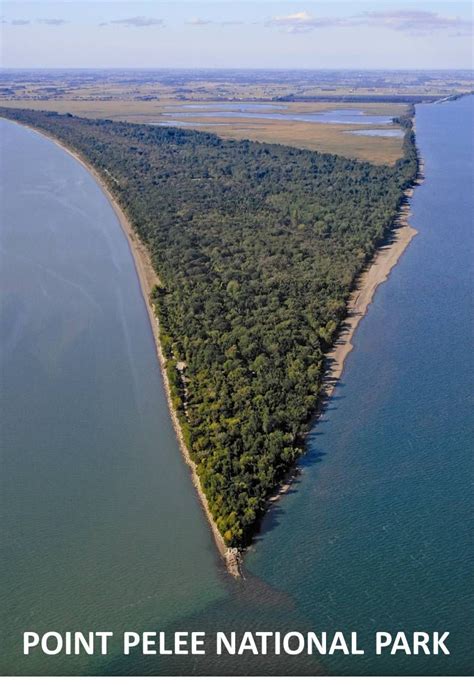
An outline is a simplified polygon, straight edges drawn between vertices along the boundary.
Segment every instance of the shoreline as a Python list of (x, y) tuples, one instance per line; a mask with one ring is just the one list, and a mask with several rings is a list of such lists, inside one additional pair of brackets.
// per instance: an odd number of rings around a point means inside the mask
[(195, 464), (192, 460), (184, 440), (180, 423), (175, 409), (172, 402), (171, 393), (166, 368), (166, 360), (161, 347), (159, 321), (153, 306), (150, 301), (150, 295), (154, 286), (160, 283), (159, 277), (153, 268), (147, 247), (143, 244), (134, 230), (130, 221), (108, 187), (107, 182), (91, 164), (77, 151), (65, 145), (62, 141), (35, 127), (13, 121), (13, 123), (23, 126), (48, 139), (70, 155), (90, 173), (98, 184), (111, 206), (117, 218), (127, 241), (134, 265), (144, 303), (147, 311), (169, 411), (171, 419), (181, 453), (191, 472), (191, 478), (198, 495), (199, 500), (209, 523), (218, 552), (223, 559), (229, 573), (236, 578), (242, 577), (241, 566), (241, 555), (239, 550), (227, 547), (219, 530), (211, 515), (206, 496), (201, 487)]
[[(352, 339), (360, 322), (366, 314), (379, 285), (387, 281), (392, 271), (418, 231), (409, 224), (411, 209), (410, 201), (417, 187), (421, 185), (424, 179), (424, 161), (418, 154), (418, 172), (412, 186), (405, 190), (404, 199), (396, 217), (391, 237), (376, 250), (372, 258), (359, 275), (351, 292), (347, 308), (347, 314), (340, 326), (340, 332), (329, 352), (325, 355), (323, 379), (321, 393), (316, 410), (308, 423), (308, 428), (304, 435), (305, 440), (327, 407), (343, 373), (346, 359), (354, 347)], [(286, 494), (301, 471), (296, 461), (283, 482), (270, 497), (268, 501), (267, 511)]]
[[(416, 187), (423, 181), (424, 162), (420, 158), (418, 173), (413, 185), (404, 192), (404, 200), (399, 210), (390, 239), (380, 246), (359, 276), (351, 292), (346, 317), (340, 326), (341, 330), (332, 348), (325, 356), (325, 369), (320, 400), (305, 438), (324, 412), (343, 373), (346, 359), (353, 348), (352, 339), (359, 323), (365, 316), (379, 285), (385, 282), (414, 237), (418, 232), (408, 223), (411, 212), (410, 200)], [(218, 552), (224, 561), (228, 572), (235, 578), (243, 578), (242, 565), (244, 553), (250, 546), (242, 550), (227, 547), (210, 512), (205, 494), (201, 487), (195, 464), (192, 460), (184, 440), (178, 416), (172, 402), (171, 393), (166, 370), (166, 359), (161, 348), (159, 320), (150, 301), (150, 294), (153, 287), (161, 281), (152, 266), (147, 248), (140, 240), (128, 219), (102, 177), (81, 155), (70, 149), (53, 137), (43, 134), (69, 153), (91, 173), (105, 194), (117, 216), (127, 239), (139, 281), (143, 298), (148, 313), (171, 419), (181, 453), (190, 469), (192, 481), (210, 526)], [(296, 462), (275, 493), (269, 497), (265, 515), (274, 503), (289, 491), (295, 478), (301, 471)]]
[(404, 191), (404, 198), (398, 212), (391, 235), (376, 251), (370, 261), (357, 278), (355, 286), (351, 292), (347, 308), (347, 314), (340, 327), (341, 331), (330, 351), (326, 356), (321, 411), (324, 411), (324, 405), (331, 397), (338, 382), (342, 375), (345, 361), (348, 355), (353, 349), (352, 339), (359, 323), (365, 315), (375, 295), (378, 286), (385, 282), (418, 231), (410, 225), (411, 207), (410, 201), (414, 194), (415, 190), (424, 180), (424, 161), (418, 156), (418, 171), (412, 185)]
[[(353, 348), (352, 340), (358, 325), (367, 312), (379, 285), (386, 281), (417, 232), (409, 223), (411, 212), (410, 200), (416, 187), (423, 182), (423, 160), (419, 158), (418, 174), (411, 187), (404, 192), (404, 199), (398, 212), (390, 238), (376, 250), (372, 258), (358, 277), (351, 292), (347, 308), (347, 315), (340, 327), (340, 331), (332, 348), (325, 356), (325, 367), (320, 400), (303, 438), (307, 436), (324, 412), (343, 373), (345, 360)], [(153, 268), (147, 247), (142, 243), (109, 187), (106, 179), (79, 153), (48, 133), (29, 125), (12, 122), (25, 127), (52, 141), (77, 161), (93, 176), (109, 202), (125, 235), (134, 264), (142, 295), (148, 315), (170, 415), (180, 450), (191, 471), (191, 478), (210, 526), (218, 552), (224, 561), (228, 572), (237, 579), (242, 577), (242, 550), (227, 547), (210, 512), (206, 496), (201, 487), (195, 464), (192, 460), (185, 442), (177, 413), (173, 405), (166, 367), (166, 360), (161, 346), (159, 321), (150, 299), (152, 288), (160, 283), (159, 277)], [(295, 477), (301, 472), (296, 462), (281, 484), (268, 499), (265, 513), (290, 489)]]
[(360, 322), (366, 314), (379, 285), (385, 282), (414, 237), (419, 232), (410, 225), (408, 220), (411, 213), (409, 199), (413, 196), (414, 188), (410, 188), (405, 193), (405, 201), (400, 209), (389, 241), (377, 249), (372, 259), (358, 277), (355, 286), (351, 293), (347, 308), (347, 315), (340, 327), (341, 331), (331, 349), (327, 354), (325, 360), (326, 370), (324, 376), (322, 402), (327, 402), (331, 397), (343, 372), (345, 360), (353, 348), (352, 339)]

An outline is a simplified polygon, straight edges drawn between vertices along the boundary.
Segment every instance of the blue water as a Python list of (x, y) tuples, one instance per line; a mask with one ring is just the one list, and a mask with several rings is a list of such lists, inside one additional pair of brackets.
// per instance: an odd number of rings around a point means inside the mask
[(473, 96), (451, 103), (416, 107), (417, 140), (425, 165), (426, 181), (414, 194), (411, 223), (419, 232), (387, 282), (380, 287), (369, 312), (358, 328), (341, 383), (328, 411), (311, 432), (309, 449), (303, 461), (303, 474), (294, 494), (284, 499), (267, 523), (271, 530), (263, 536), (248, 559), (248, 569), (292, 596), (309, 623), (321, 627), (349, 626), (365, 636), (375, 630), (450, 630), (452, 653), (451, 657), (362, 657), (323, 660), (332, 673), (472, 673), (472, 640), (474, 635), (473, 572), (473, 432), (472, 428), (473, 362), (473, 222), (474, 218), (473, 171)]
[[(454, 102), (417, 106), (417, 139), (425, 164), (426, 181), (414, 194), (411, 223), (419, 232), (385, 284), (381, 285), (354, 338), (354, 348), (329, 409), (312, 431), (299, 480), (266, 518), (260, 537), (245, 559), (246, 581), (237, 583), (224, 574), (175, 442), (166, 410), (147, 317), (128, 249), (112, 210), (91, 177), (78, 164), (50, 142), (11, 123), (5, 136), (2, 182), (9, 213), (2, 237), (2, 278), (7, 287), (2, 346), (8, 356), (2, 371), (2, 432), (5, 451), (2, 511), (2, 672), (129, 674), (467, 674), (472, 672), (473, 609), (472, 398), (473, 210), (473, 97)], [(357, 631), (365, 656), (300, 657), (216, 657), (210, 645), (207, 657), (123, 657), (117, 645), (108, 657), (22, 658), (18, 637), (23, 629), (99, 629), (115, 630), (242, 630)], [(449, 631), (450, 656), (374, 656), (374, 631)]]
[(402, 138), (404, 134), (401, 129), (369, 129), (365, 130), (348, 131), (353, 135), (361, 136), (380, 137), (387, 137)]
[[(167, 120), (165, 121), (156, 123), (152, 123), (149, 125), (154, 125), (170, 127), (196, 127), (196, 122), (187, 122), (176, 120)], [(215, 127), (226, 126), (228, 123), (214, 122), (207, 122), (204, 124), (208, 127)], [(204, 125), (202, 121), (200, 125)]]
[[(268, 119), (272, 120), (343, 124), (390, 124), (393, 118), (380, 115), (370, 115), (361, 110), (349, 109), (339, 109), (324, 111), (302, 113), (273, 111), (280, 108), (274, 108), (263, 104), (261, 109), (247, 105), (224, 106), (220, 107), (203, 105), (199, 107), (193, 106), (197, 110), (199, 118), (227, 118)], [(179, 121), (180, 125), (186, 124), (180, 120), (184, 117), (196, 117), (196, 111), (182, 111), (167, 112), (163, 115)], [(196, 123), (205, 123), (201, 121)]]
[(31, 673), (84, 672), (104, 668), (104, 659), (61, 657), (21, 656), (23, 630), (100, 630), (105, 624), (114, 632), (160, 620), (174, 620), (222, 595), (213, 541), (175, 438), (165, 398), (151, 330), (128, 244), (111, 206), (91, 175), (67, 153), (39, 134), (0, 119), (1, 160), (0, 283), (1, 474), (0, 489), (0, 673)]
[(287, 105), (278, 105), (271, 103), (247, 103), (217, 102), (215, 103), (207, 103), (185, 104), (182, 105), (183, 109), (203, 110), (207, 110), (211, 109), (220, 111), (224, 110), (231, 111), (248, 112), (266, 110), (270, 109), (273, 110), (283, 110), (287, 109)]

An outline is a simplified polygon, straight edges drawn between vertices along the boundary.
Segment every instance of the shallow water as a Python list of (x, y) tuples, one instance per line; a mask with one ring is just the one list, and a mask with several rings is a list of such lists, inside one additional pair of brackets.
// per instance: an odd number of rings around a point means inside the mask
[[(150, 125), (170, 127), (186, 127), (195, 128), (197, 123), (193, 122), (187, 122), (176, 120), (168, 120), (161, 122), (151, 122)], [(212, 122), (206, 122), (205, 124), (206, 126), (215, 127), (226, 126), (228, 123)], [(201, 126), (203, 123), (201, 121)]]
[(248, 112), (266, 110), (284, 110), (288, 108), (287, 105), (278, 105), (271, 103), (243, 103), (221, 102), (215, 102), (212, 103), (183, 104), (181, 108), (191, 110), (224, 110), (231, 111), (235, 110), (243, 112)]
[[(426, 165), (426, 180), (414, 195), (412, 224), (420, 231), (385, 284), (381, 285), (353, 340), (355, 345), (330, 408), (312, 431), (300, 479), (265, 520), (261, 537), (245, 558), (246, 582), (235, 582), (224, 574), (171, 429), (146, 313), (128, 247), (109, 204), (88, 173), (54, 144), (15, 124), (0, 122), (3, 142), (2, 279), (2, 438), (1, 671), (5, 673), (192, 673), (469, 674), (473, 631), (472, 586), (472, 443), (469, 398), (472, 393), (472, 277), (472, 97), (449, 103), (417, 106), (417, 137)], [(215, 657), (210, 645), (207, 657), (121, 657), (118, 643), (109, 657), (21, 657), (22, 630), (95, 630), (242, 630), (358, 631), (366, 656), (306, 657)], [(372, 640), (375, 630), (450, 630), (451, 657), (374, 656)]]
[(402, 138), (404, 134), (401, 129), (369, 129), (365, 130), (361, 130), (347, 131), (353, 135), (361, 136), (380, 137), (387, 137)]
[[(185, 105), (181, 111), (166, 112), (162, 116), (171, 117), (180, 125), (187, 125), (181, 119), (186, 117), (215, 118), (227, 118), (268, 119), (272, 120), (345, 124), (388, 124), (392, 122), (392, 117), (366, 114), (363, 110), (347, 109), (339, 109), (302, 113), (273, 111), (282, 108), (263, 104), (259, 107), (255, 105), (224, 105), (217, 107), (213, 105)], [(196, 109), (198, 113), (184, 109), (184, 107)], [(204, 126), (206, 121), (194, 122)]]

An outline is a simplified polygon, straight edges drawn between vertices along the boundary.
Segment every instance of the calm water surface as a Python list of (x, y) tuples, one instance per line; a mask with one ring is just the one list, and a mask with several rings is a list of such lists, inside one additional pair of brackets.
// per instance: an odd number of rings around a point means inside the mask
[(228, 119), (273, 119), (281, 121), (294, 121), (317, 122), (329, 124), (391, 124), (392, 117), (369, 114), (357, 109), (333, 109), (321, 112), (308, 112), (299, 114), (298, 112), (277, 112), (273, 110), (283, 107), (271, 108), (265, 104), (260, 107), (248, 105), (239, 105), (218, 107), (209, 105), (194, 106), (188, 105), (190, 109), (196, 109), (198, 114), (194, 111), (181, 110), (177, 112), (166, 112), (163, 116), (182, 117), (194, 117), (198, 116), (202, 118), (217, 117)]
[(101, 669), (105, 664), (58, 657), (21, 659), (19, 638), (23, 630), (99, 629), (108, 625), (114, 631), (182, 617), (222, 595), (213, 543), (178, 448), (168, 414), (146, 310), (127, 243), (109, 203), (89, 173), (63, 150), (43, 137), (13, 123), (0, 120), (2, 148), (1, 277), (1, 436), (2, 440), (1, 495), (1, 669), (12, 673)]
[[(173, 117), (173, 124), (168, 120), (164, 122), (159, 122), (160, 125), (176, 125), (181, 126), (192, 125), (192, 123), (180, 120), (184, 117), (221, 118), (268, 119), (272, 120), (343, 124), (389, 124), (393, 121), (391, 117), (368, 114), (362, 110), (350, 109), (338, 109), (303, 113), (280, 111), (285, 110), (287, 106), (277, 106), (260, 103), (244, 104), (233, 104), (220, 105), (212, 104), (186, 105), (179, 111), (165, 112), (162, 116)], [(197, 123), (208, 125), (204, 120)]]
[(349, 131), (351, 134), (360, 136), (381, 137), (387, 137), (402, 138), (404, 134), (401, 129), (369, 129), (365, 130), (361, 130)]
[[(51, 142), (14, 124), (1, 122), (3, 147), (1, 264), (2, 316), (2, 598), (2, 673), (193, 673), (466, 674), (471, 671), (473, 634), (472, 445), (469, 398), (472, 393), (472, 266), (473, 97), (454, 102), (417, 107), (417, 139), (426, 164), (426, 181), (414, 194), (412, 223), (419, 233), (387, 282), (380, 287), (368, 314), (359, 327), (341, 384), (326, 414), (312, 431), (301, 478), (265, 521), (264, 530), (246, 560), (246, 582), (233, 582), (222, 570), (171, 430), (146, 313), (128, 247), (109, 204), (87, 172)], [(21, 631), (67, 630), (94, 630), (275, 630), (358, 631), (365, 656), (216, 658), (209, 647), (208, 657), (121, 657), (117, 648), (107, 657), (21, 657)], [(375, 630), (450, 630), (451, 657), (375, 657), (372, 645)]]

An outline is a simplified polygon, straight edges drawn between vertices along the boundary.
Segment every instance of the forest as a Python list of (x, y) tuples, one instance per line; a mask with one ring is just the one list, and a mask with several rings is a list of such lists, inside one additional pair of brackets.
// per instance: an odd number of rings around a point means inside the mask
[(158, 316), (174, 405), (214, 519), (228, 547), (242, 547), (249, 543), (268, 500), (304, 447), (303, 436), (320, 400), (325, 356), (337, 334), (354, 281), (381, 242), (388, 239), (405, 191), (415, 180), (418, 164), (411, 118), (404, 118), (404, 156), (393, 166), (377, 166), (347, 158), (277, 145), (221, 139), (216, 135), (175, 128), (88, 119), (48, 112), (2, 108), (0, 115), (48, 132), (83, 156), (97, 169), (150, 253), (161, 284), (151, 294)]

